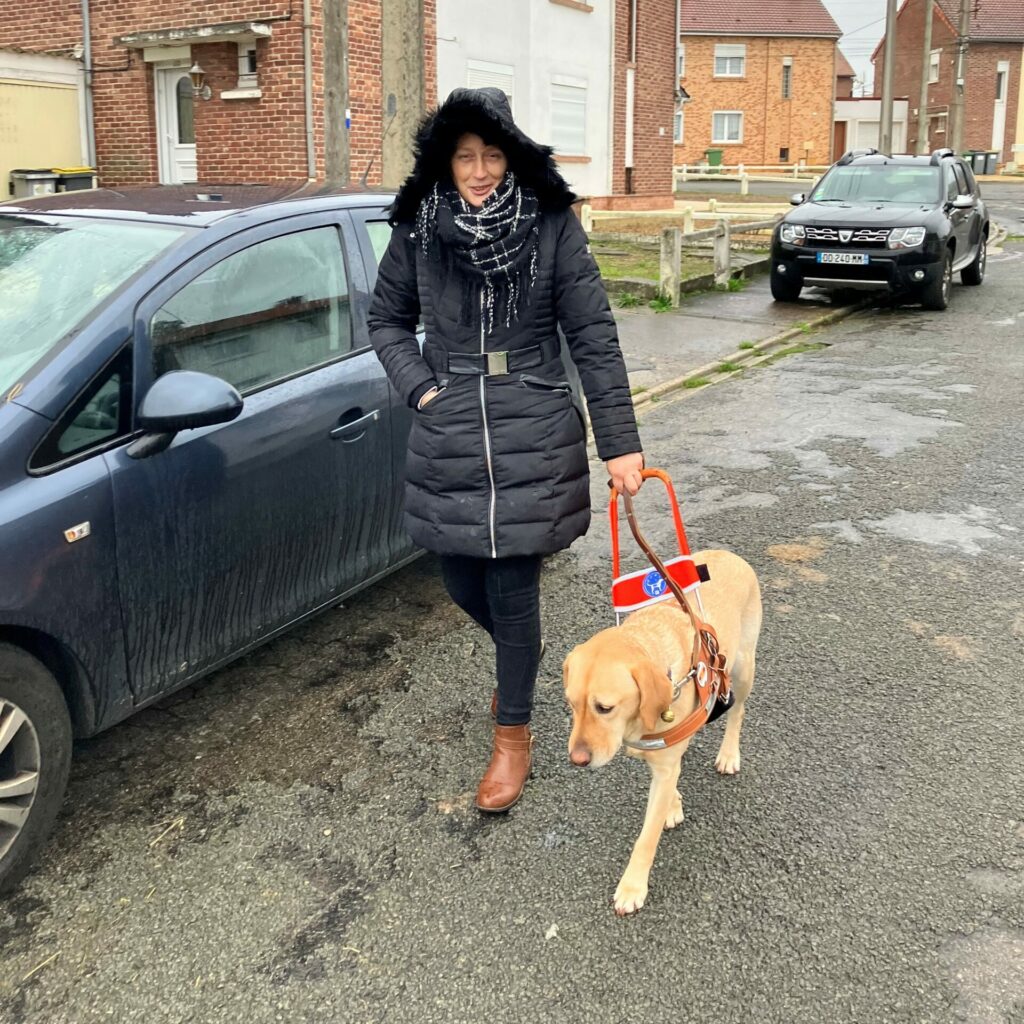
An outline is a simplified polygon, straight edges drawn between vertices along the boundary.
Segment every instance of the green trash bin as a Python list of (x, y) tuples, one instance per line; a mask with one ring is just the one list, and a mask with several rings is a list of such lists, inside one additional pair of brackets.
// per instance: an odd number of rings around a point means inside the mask
[(57, 191), (62, 192), (93, 189), (95, 185), (96, 169), (89, 167), (56, 167), (51, 169), (57, 176)]
[(720, 173), (720, 169), (723, 161), (724, 150), (717, 148), (710, 148), (705, 151), (705, 157), (707, 161), (709, 169), (709, 173)]

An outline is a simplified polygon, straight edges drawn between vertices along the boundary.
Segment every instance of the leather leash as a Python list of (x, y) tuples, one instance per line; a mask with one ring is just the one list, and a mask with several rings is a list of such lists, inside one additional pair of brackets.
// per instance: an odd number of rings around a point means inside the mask
[[(733, 701), (725, 654), (721, 651), (717, 635), (713, 627), (695, 612), (683, 590), (669, 572), (640, 530), (631, 496), (622, 494), (627, 520), (634, 538), (652, 566), (657, 570), (692, 622), (695, 637), (690, 670), (680, 681), (673, 681), (673, 703), (677, 700), (685, 683), (692, 679), (697, 691), (698, 705), (691, 714), (664, 732), (646, 734), (634, 741), (624, 740), (627, 746), (641, 750), (658, 750), (677, 744), (693, 736), (710, 720), (728, 709)], [(674, 713), (671, 708), (662, 714), (662, 719), (667, 722), (674, 721)]]

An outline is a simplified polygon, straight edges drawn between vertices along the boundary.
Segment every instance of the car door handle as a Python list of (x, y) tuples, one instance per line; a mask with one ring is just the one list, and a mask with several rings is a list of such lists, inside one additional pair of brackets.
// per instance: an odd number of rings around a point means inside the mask
[(330, 431), (330, 438), (339, 439), (346, 443), (350, 443), (360, 440), (365, 434), (368, 427), (379, 421), (381, 415), (379, 408), (363, 415), (361, 410), (357, 409), (348, 412), (341, 417), (339, 425)]

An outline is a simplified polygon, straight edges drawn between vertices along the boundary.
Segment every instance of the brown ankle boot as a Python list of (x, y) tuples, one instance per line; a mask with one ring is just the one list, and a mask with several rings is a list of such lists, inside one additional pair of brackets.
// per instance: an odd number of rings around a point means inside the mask
[(531, 767), (531, 752), (533, 741), (529, 725), (518, 725), (510, 726), (496, 725), (493, 751), (491, 761), (479, 785), (476, 797), (476, 807), (482, 811), (496, 813), (508, 810), (519, 800)]

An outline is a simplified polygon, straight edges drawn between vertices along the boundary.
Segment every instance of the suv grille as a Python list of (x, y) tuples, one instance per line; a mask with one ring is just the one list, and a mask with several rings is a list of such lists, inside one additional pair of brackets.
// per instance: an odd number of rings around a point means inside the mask
[(846, 244), (860, 248), (886, 248), (887, 240), (891, 229), (885, 228), (842, 229), (833, 227), (805, 227), (806, 239), (811, 242), (821, 242)]

